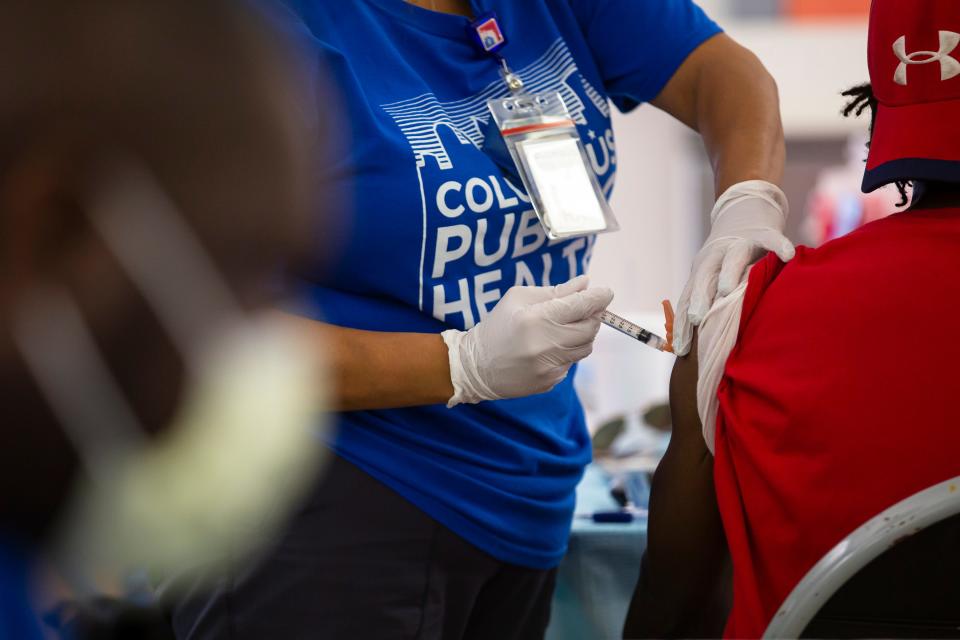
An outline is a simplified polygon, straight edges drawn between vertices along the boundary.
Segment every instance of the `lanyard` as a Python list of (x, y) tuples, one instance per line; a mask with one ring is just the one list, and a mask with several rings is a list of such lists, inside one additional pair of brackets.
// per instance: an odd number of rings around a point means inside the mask
[(480, 16), (469, 24), (469, 30), (473, 36), (476, 45), (484, 52), (495, 58), (501, 66), (501, 75), (508, 89), (514, 94), (520, 93), (525, 88), (521, 78), (510, 69), (505, 58), (498, 52), (509, 42), (499, 24), (498, 18), (495, 12), (488, 12)]
[(570, 112), (559, 91), (547, 91), (532, 95), (525, 93), (522, 79), (510, 69), (500, 51), (508, 42), (492, 11), (470, 23), (470, 30), (478, 47), (499, 62), (503, 79), (511, 96), (489, 99), (487, 104), (513, 165), (509, 172), (520, 178), (548, 238), (554, 239), (579, 237), (599, 232), (616, 230), (618, 226), (595, 175)]

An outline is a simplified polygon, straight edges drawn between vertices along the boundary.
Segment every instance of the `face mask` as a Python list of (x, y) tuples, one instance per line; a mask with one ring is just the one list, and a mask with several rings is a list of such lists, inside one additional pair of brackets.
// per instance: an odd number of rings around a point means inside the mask
[(130, 170), (116, 176), (90, 200), (93, 225), (148, 302), (186, 363), (188, 381), (174, 423), (150, 441), (109, 371), (78, 308), (67, 292), (51, 286), (29, 297), (15, 317), (14, 337), (31, 373), (79, 453), (87, 477), (68, 510), (54, 554), (67, 577), (82, 585), (93, 571), (121, 571), (129, 567), (146, 567), (163, 572), (189, 568), (219, 569), (247, 555), (272, 534), (314, 478), (323, 450), (319, 435), (322, 377), (308, 355), (315, 351), (274, 321), (244, 315), (209, 257), (170, 200), (149, 175)]

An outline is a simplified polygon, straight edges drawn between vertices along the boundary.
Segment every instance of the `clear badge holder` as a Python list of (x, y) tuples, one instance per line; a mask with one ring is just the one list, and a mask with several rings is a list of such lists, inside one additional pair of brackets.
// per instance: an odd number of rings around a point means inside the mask
[(536, 95), (515, 93), (510, 96), (488, 101), (488, 105), (543, 227), (549, 239), (561, 239), (618, 230), (619, 226), (593, 171), (575, 124), (559, 92), (550, 92)]

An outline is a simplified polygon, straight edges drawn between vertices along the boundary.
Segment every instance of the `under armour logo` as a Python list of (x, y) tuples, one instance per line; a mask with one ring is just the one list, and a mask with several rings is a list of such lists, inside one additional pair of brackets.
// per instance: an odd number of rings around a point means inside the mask
[(894, 82), (904, 86), (908, 84), (907, 70), (909, 65), (922, 65), (939, 61), (941, 68), (941, 82), (960, 75), (960, 62), (949, 55), (960, 45), (960, 33), (948, 31), (939, 31), (939, 38), (940, 46), (939, 51), (919, 51), (908, 54), (906, 52), (906, 36), (902, 36), (893, 43), (893, 51), (901, 62), (894, 73)]

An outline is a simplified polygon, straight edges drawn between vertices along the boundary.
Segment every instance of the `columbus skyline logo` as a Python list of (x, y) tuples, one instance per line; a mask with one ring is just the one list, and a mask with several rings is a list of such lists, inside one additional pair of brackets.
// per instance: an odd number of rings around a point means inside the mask
[[(507, 95), (507, 89), (501, 80), (492, 82), (479, 93), (469, 98), (450, 102), (441, 102), (430, 92), (406, 100), (380, 105), (397, 124), (413, 149), (418, 167), (425, 167), (427, 156), (433, 156), (441, 169), (450, 169), (454, 165), (438, 131), (443, 126), (454, 133), (461, 144), (471, 144), (480, 149), (490, 116), (487, 106), (487, 100)], [(557, 39), (540, 58), (525, 67), (517, 70), (517, 74), (523, 79), (526, 91), (533, 93), (556, 91), (560, 93), (575, 122), (586, 125), (584, 101), (571, 84), (571, 77), (579, 75), (579, 83), (584, 95), (604, 117), (610, 117), (609, 105), (603, 96), (581, 76), (571, 53), (562, 39)]]

